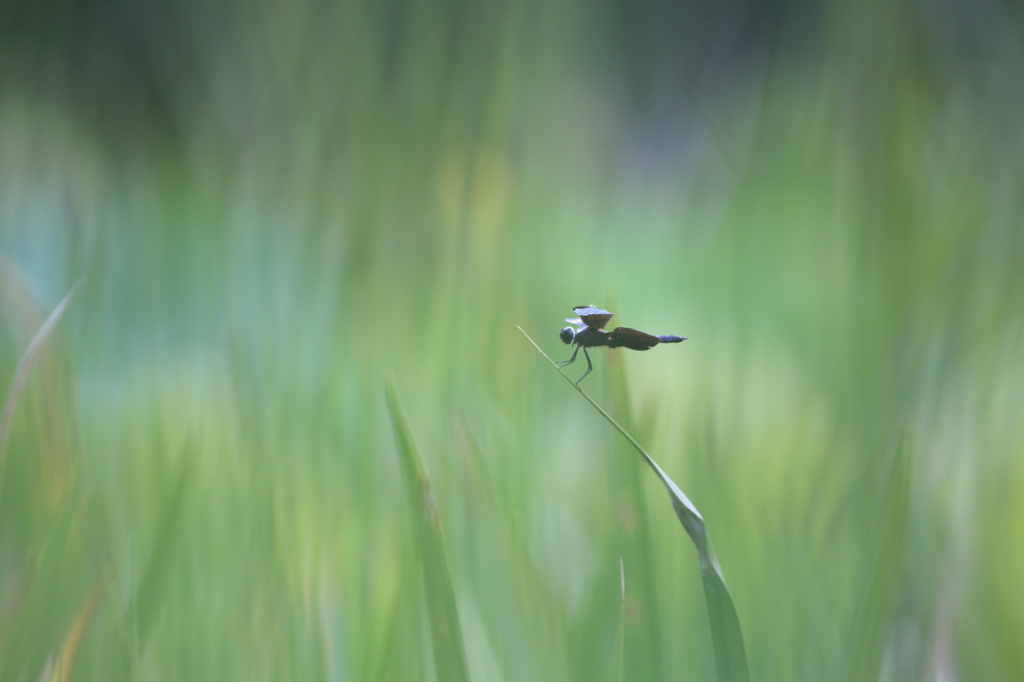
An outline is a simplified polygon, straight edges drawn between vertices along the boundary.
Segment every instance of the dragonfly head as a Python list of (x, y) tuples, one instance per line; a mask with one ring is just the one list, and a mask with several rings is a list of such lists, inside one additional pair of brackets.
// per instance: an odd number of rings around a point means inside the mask
[(572, 343), (574, 339), (576, 332), (574, 328), (568, 326), (561, 329), (559, 333), (560, 339), (567, 345)]

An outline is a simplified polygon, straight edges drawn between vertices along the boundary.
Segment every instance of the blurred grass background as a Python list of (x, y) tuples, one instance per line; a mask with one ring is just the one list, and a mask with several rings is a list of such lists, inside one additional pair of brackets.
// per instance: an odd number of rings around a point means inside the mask
[[(618, 313), (612, 322), (691, 340), (647, 353), (598, 352), (586, 388), (619, 417), (704, 513), (737, 605), (754, 680), (1024, 680), (1024, 419), (1024, 118), (1024, 16), (1012, 2), (939, 0), (853, 3), (523, 0), (159, 2), (147, 0), (0, 3), (0, 378), (7, 382), (36, 329), (79, 277), (86, 282), (39, 361), (17, 406), (0, 501), (0, 679), (434, 680), (415, 545), (384, 400), (384, 376), (393, 372), (426, 462), (442, 521), (473, 680), (616, 680), (620, 555), (626, 572), (626, 679), (715, 679), (696, 557), (655, 479), (514, 328), (519, 323), (556, 358), (569, 357), (556, 335), (573, 305), (596, 303)], [(626, 389), (609, 384), (622, 362)]]

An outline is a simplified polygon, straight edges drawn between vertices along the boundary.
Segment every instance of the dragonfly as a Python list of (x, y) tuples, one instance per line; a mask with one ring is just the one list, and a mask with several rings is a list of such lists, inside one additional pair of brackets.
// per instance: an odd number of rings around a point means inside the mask
[(566, 345), (573, 344), (577, 347), (569, 360), (556, 362), (559, 367), (564, 367), (574, 362), (581, 348), (588, 363), (587, 371), (574, 383), (578, 384), (594, 369), (586, 348), (600, 347), (621, 348), (642, 351), (648, 350), (661, 343), (679, 343), (688, 339), (685, 337), (666, 335), (653, 335), (627, 327), (619, 327), (609, 332), (603, 329), (613, 317), (613, 313), (591, 306), (574, 306), (573, 311), (580, 317), (565, 320), (575, 327), (568, 326), (561, 329), (559, 333), (560, 338)]

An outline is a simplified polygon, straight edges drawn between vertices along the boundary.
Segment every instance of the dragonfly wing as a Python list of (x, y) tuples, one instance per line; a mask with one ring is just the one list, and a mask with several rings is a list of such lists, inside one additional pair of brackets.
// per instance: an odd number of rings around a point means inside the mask
[(613, 313), (591, 306), (578, 306), (573, 309), (575, 313), (579, 315), (583, 322), (588, 326), (598, 329), (603, 329), (613, 316)]
[(612, 348), (624, 347), (629, 349), (641, 351), (647, 350), (657, 345), (662, 341), (657, 337), (631, 328), (619, 327), (609, 333), (610, 342), (608, 345)]
[(582, 328), (587, 325), (579, 318), (565, 318), (565, 321), (569, 323), (577, 326)]

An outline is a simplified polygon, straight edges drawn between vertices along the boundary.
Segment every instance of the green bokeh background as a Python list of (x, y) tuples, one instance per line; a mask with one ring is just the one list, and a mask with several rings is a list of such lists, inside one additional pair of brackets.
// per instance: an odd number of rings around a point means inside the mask
[[(435, 680), (418, 560), (382, 387), (392, 372), (425, 458), (443, 527), (473, 680), (614, 680), (621, 556), (626, 574), (626, 680), (715, 680), (714, 664), (695, 554), (653, 476), (515, 329), (518, 324), (558, 360), (569, 355), (556, 336), (573, 306), (593, 303), (616, 311), (615, 323), (691, 339), (647, 353), (599, 350), (585, 388), (621, 419), (703, 512), (738, 610), (754, 680), (1024, 680), (1024, 130), (1024, 14), (1003, 2), (601, 2), (514, 0), (175, 2), (0, 3), (0, 379), (7, 384), (38, 325), (79, 278), (84, 285), (36, 364), (17, 405), (0, 497), (0, 680)], [(910, 484), (902, 486), (899, 442), (905, 442)]]

